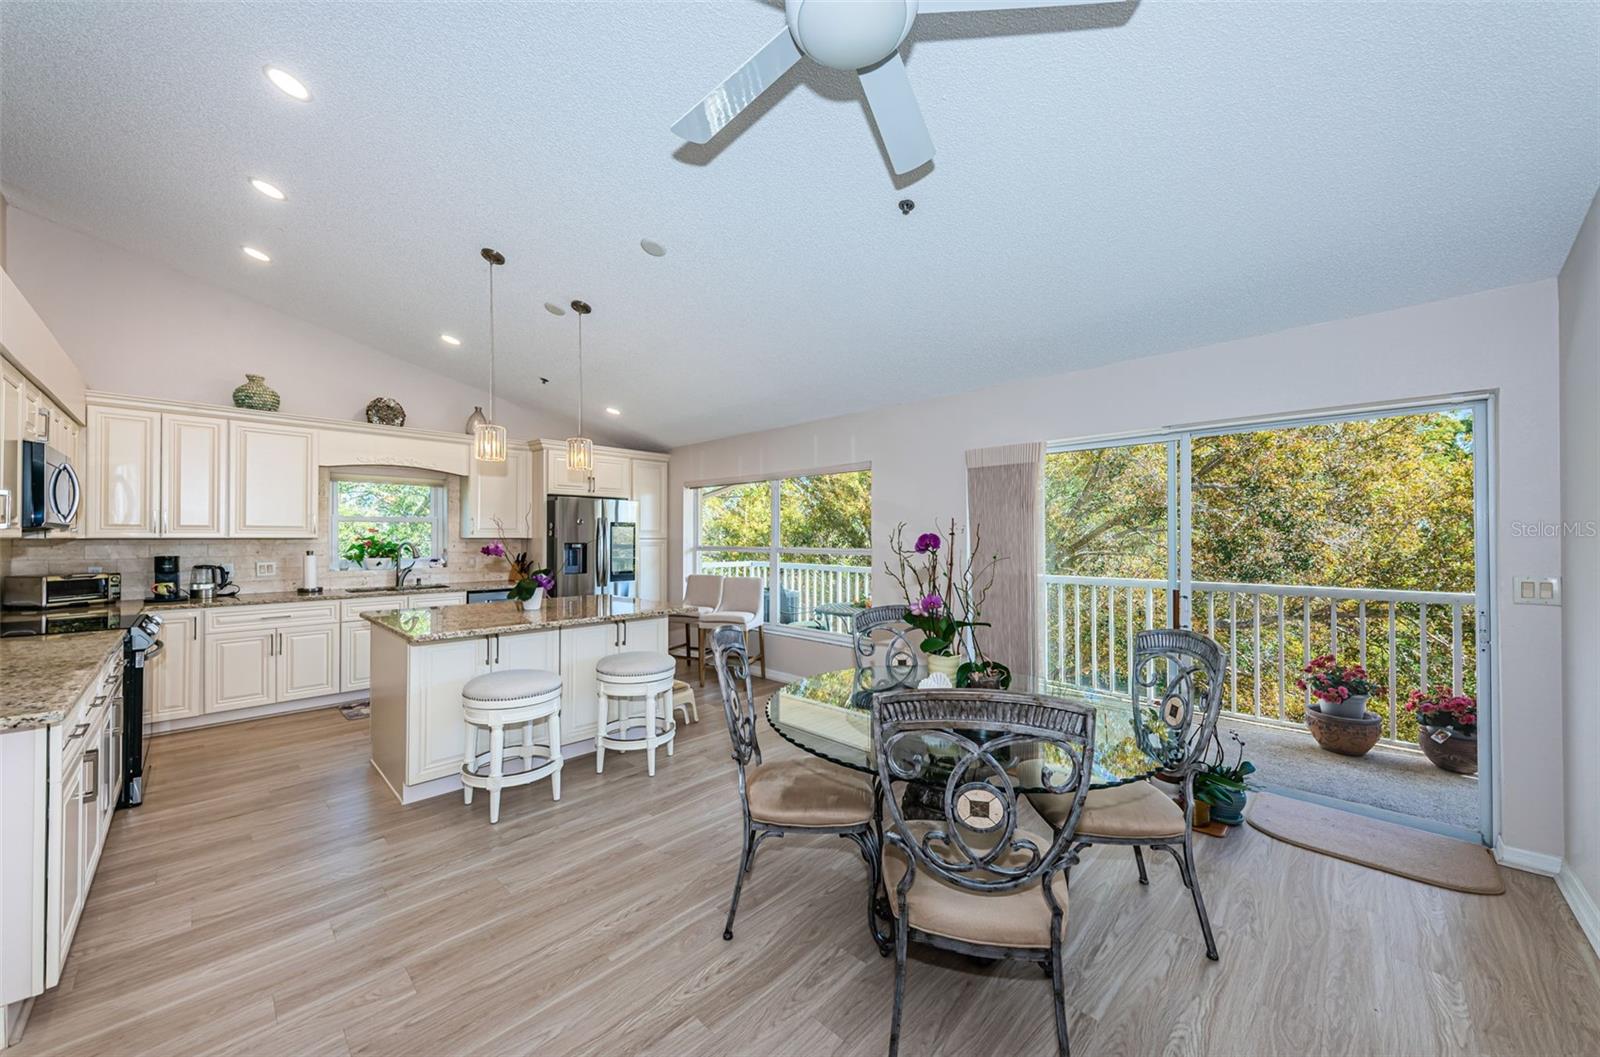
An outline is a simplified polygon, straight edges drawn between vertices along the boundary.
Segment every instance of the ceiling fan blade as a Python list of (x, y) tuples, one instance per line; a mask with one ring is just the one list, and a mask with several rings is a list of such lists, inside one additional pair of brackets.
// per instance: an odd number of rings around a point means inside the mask
[(893, 168), (897, 174), (907, 172), (931, 160), (934, 154), (934, 148), (900, 56), (896, 53), (878, 65), (858, 72), (875, 123)]
[(918, 14), (938, 14), (983, 11), (1011, 10), (1106, 3), (1110, 0), (919, 0)]
[(672, 126), (672, 131), (685, 140), (697, 143), (706, 143), (731, 122), (747, 106), (777, 80), (802, 57), (786, 26), (765, 45)]

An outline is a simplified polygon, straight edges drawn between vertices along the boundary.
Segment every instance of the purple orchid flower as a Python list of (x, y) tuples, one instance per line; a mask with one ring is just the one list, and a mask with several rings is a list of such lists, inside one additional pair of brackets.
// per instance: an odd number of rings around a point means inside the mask
[(540, 572), (533, 577), (534, 583), (539, 587), (547, 591), (553, 591), (556, 585), (554, 579), (550, 576)]
[(944, 601), (938, 593), (929, 593), (916, 602), (912, 608), (912, 613), (918, 616), (930, 616), (936, 614), (944, 608)]
[(495, 541), (480, 548), (481, 553), (488, 556), (499, 557), (505, 557), (506, 553), (504, 546), (499, 541)]
[(921, 554), (937, 551), (941, 544), (941, 537), (936, 533), (929, 532), (919, 535), (915, 544), (916, 553)]

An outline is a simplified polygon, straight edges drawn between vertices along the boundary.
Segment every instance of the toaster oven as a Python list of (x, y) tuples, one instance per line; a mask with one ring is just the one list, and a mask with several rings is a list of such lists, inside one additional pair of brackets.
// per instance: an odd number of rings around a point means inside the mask
[(117, 573), (87, 573), (77, 574), (34, 576), (7, 576), (4, 581), (3, 605), (12, 608), (49, 609), (64, 607), (115, 603), (121, 600), (121, 576)]

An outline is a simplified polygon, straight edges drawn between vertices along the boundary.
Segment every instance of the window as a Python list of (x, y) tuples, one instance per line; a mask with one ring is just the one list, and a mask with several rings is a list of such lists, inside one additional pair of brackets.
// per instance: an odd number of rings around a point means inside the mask
[[(767, 622), (823, 632), (847, 632), (854, 609), (869, 603), (871, 583), (871, 470), (806, 475), (700, 488), (696, 491), (695, 568), (702, 573), (729, 576), (754, 576), (764, 580), (764, 611)], [(778, 584), (776, 607), (773, 603), (772, 584)]]
[(334, 570), (360, 568), (362, 554), (374, 548), (361, 546), (359, 541), (376, 539), (380, 545), (378, 558), (393, 559), (392, 549), (407, 541), (413, 544), (420, 559), (444, 559), (449, 541), (446, 518), (446, 488), (442, 482), (398, 477), (336, 477), (331, 480), (330, 515)]

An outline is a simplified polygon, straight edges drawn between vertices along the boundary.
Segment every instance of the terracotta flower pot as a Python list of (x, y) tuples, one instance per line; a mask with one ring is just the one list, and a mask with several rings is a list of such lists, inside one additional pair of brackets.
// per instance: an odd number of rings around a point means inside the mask
[(1380, 740), (1382, 729), (1382, 718), (1370, 712), (1365, 712), (1361, 718), (1344, 718), (1314, 708), (1306, 710), (1305, 721), (1313, 737), (1321, 748), (1337, 754), (1359, 757), (1369, 752)]
[(1478, 769), (1477, 739), (1475, 735), (1465, 735), (1448, 728), (1424, 727), (1419, 728), (1418, 743), (1424, 754), (1435, 766), (1447, 771), (1463, 774), (1475, 774)]
[(1208, 802), (1196, 799), (1193, 805), (1193, 826), (1198, 827), (1209, 825), (1211, 818), (1211, 806)]

